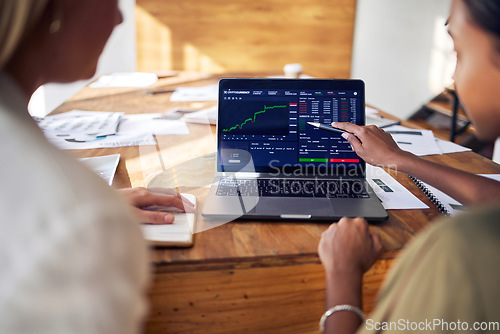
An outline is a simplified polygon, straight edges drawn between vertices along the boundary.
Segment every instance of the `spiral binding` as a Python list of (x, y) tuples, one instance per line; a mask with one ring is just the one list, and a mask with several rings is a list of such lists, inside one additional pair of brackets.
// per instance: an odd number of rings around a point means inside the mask
[(452, 215), (450, 213), (438, 198), (418, 179), (412, 176), (408, 176), (423, 192), (436, 206), (440, 211), (441, 212), (446, 215), (448, 216)]

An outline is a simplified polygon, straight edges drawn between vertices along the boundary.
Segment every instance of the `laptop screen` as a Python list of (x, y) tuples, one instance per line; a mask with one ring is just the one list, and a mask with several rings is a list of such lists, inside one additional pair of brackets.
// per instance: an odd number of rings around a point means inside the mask
[(329, 125), (332, 121), (349, 122), (364, 126), (364, 83), (360, 80), (283, 79), (221, 79), (219, 83), (218, 118), (218, 171), (223, 172), (253, 171), (261, 173), (288, 173), (301, 174), (321, 173), (329, 175), (340, 174), (359, 175), (364, 174), (364, 162), (352, 150), (349, 143), (336, 133), (323, 130), (307, 124), (313, 122)]

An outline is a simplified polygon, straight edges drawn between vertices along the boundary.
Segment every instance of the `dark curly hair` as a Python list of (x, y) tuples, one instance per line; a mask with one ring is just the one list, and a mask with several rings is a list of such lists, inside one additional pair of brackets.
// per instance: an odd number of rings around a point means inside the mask
[(497, 57), (500, 55), (500, 0), (462, 0), (468, 12), (469, 18), (472, 22), (475, 25), (491, 36), (492, 43)]

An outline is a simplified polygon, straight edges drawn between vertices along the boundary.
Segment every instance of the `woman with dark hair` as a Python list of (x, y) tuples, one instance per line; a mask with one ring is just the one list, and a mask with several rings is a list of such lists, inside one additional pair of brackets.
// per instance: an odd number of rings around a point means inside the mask
[[(500, 69), (500, 17), (496, 16), (500, 11), (500, 1), (471, 1), (462, 1), (461, 5), (467, 12), (467, 23), (484, 32), (485, 39), (489, 42), (489, 51), (480, 58), (476, 57), (470, 62), (471, 55), (462, 53), (462, 49), (474, 49), (477, 42), (467, 44), (454, 38), (453, 29), (450, 27), (450, 34), (454, 39), (457, 56), (457, 65), (454, 77), (456, 89), (462, 104), (476, 129), (478, 138), (486, 140), (494, 140), (499, 136), (500, 122), (496, 108), (498, 101), (493, 98), (499, 94), (497, 86), (493, 84), (496, 72)], [(351, 132), (342, 135), (351, 145), (354, 151), (368, 163), (377, 166), (391, 168), (411, 175), (443, 191), (460, 202), (468, 206), (493, 201), (500, 199), (500, 183), (486, 178), (432, 162), (400, 149), (389, 134), (375, 126), (359, 126), (344, 122), (335, 122), (331, 125)], [(451, 16), (449, 21), (451, 25)]]
[[(470, 212), (433, 224), (408, 244), (389, 274), (378, 298), (377, 306), (370, 318), (365, 321), (361, 309), (361, 283), (363, 273), (371, 267), (382, 250), (379, 236), (369, 231), (366, 220), (343, 218), (323, 233), (318, 251), (326, 273), (326, 311), (321, 321), (329, 333), (385, 333), (498, 332), (500, 328), (500, 267), (497, 260), (500, 255), (500, 183), (461, 171), (430, 162), (399, 149), (390, 136), (376, 127), (361, 127), (351, 124), (334, 123), (333, 126), (350, 131), (345, 136), (353, 148), (365, 161), (378, 166), (397, 166), (398, 170), (409, 173), (433, 185), (472, 207)], [(457, 63), (454, 77), (456, 88), (462, 102), (480, 137), (493, 140), (500, 135), (500, 0), (453, 0), (448, 26), (457, 54)]]

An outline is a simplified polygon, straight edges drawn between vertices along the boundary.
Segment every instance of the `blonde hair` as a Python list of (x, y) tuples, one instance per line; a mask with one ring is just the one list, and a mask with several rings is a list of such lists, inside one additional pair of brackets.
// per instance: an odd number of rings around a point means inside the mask
[(0, 0), (0, 69), (3, 69), (5, 65), (10, 59), (17, 48), (19, 43), (30, 29), (37, 24), (48, 3), (48, 0)]

